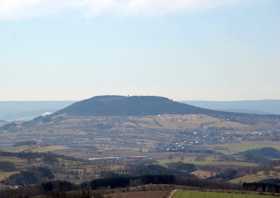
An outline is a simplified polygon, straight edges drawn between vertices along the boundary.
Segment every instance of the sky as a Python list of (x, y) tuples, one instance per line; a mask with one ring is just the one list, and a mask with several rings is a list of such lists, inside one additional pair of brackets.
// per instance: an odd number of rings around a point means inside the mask
[(180, 100), (225, 100), (280, 99), (280, 0), (274, 0), (93, 0), (0, 0), (0, 100), (77, 100), (99, 95), (158, 95)]

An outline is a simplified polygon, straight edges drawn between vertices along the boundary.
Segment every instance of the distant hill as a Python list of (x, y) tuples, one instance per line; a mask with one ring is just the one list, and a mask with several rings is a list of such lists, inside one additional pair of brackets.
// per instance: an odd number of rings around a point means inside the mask
[(6, 124), (7, 124), (7, 122), (3, 120), (0, 120), (0, 127)]
[(223, 111), (237, 112), (244, 113), (267, 114), (280, 114), (280, 100), (250, 100), (246, 101), (184, 101), (184, 104), (185, 103), (199, 107), (204, 108)]
[(246, 160), (254, 161), (259, 162), (263, 162), (267, 163), (269, 160), (280, 159), (280, 151), (274, 148), (267, 147), (267, 148), (254, 149), (239, 153), (241, 154), (238, 154), (246, 158)]
[[(173, 105), (159, 111), (162, 106), (167, 104), (167, 100), (166, 97), (164, 102), (162, 97), (135, 97), (131, 98), (122, 96), (98, 96), (100, 97), (95, 97), (88, 100), (79, 102), (67, 110), (73, 114), (77, 113), (77, 108), (86, 108), (86, 110), (82, 110), (86, 116), (92, 108), (87, 109), (89, 104), (95, 111), (95, 115), (109, 115), (111, 110), (112, 115), (116, 115), (120, 113), (122, 115), (137, 115), (150, 114), (154, 115), (158, 113), (166, 111), (166, 113), (186, 113), (186, 109), (189, 112), (200, 112), (204, 108), (218, 111), (231, 112), (255, 114), (280, 114), (280, 100), (241, 101), (224, 102), (204, 101), (185, 101), (184, 103), (189, 105), (188, 109), (185, 107), (181, 110), (182, 104), (169, 100), (169, 104), (173, 103)], [(21, 120), (21, 121), (30, 120), (41, 115), (46, 115), (60, 110), (74, 103), (73, 101), (31, 101), (1, 102), (0, 100), (0, 120), (10, 121)], [(154, 99), (154, 104), (160, 102), (162, 104), (157, 106), (158, 109), (150, 109), (150, 112), (142, 113), (148, 109), (140, 109), (143, 107), (137, 107), (138, 104), (136, 98), (139, 100), (145, 99), (146, 103), (150, 103), (152, 98)], [(120, 112), (121, 106), (112, 110), (111, 106), (107, 106), (108, 102), (113, 106), (120, 105), (116, 103), (121, 102), (125, 106)], [(129, 107), (127, 101), (130, 101), (131, 106), (136, 105), (135, 109), (128, 111)], [(100, 103), (106, 104), (107, 109), (104, 109)], [(135, 102), (131, 102), (133, 98)], [(0, 121), (0, 125), (4, 122)], [(159, 99), (156, 102), (155, 98)], [(200, 107), (200, 109), (196, 108), (195, 107)], [(176, 105), (177, 107), (173, 109)]]
[(133, 96), (129, 97), (123, 96), (99, 96), (75, 103), (64, 109), (57, 112), (56, 114), (64, 114), (78, 116), (143, 116), (147, 115), (170, 114), (199, 114), (197, 113), (205, 114), (210, 113), (213, 111), (205, 109), (177, 102), (163, 97), (151, 96)]
[(30, 120), (43, 114), (50, 112), (55, 112), (73, 103), (72, 101), (18, 101), (14, 102), (10, 101), (12, 102), (0, 102), (0, 120), (14, 121), (17, 120)]
[(212, 110), (191, 105), (174, 101), (167, 98), (155, 96), (97, 96), (92, 98), (75, 103), (55, 113), (54, 116), (58, 115), (79, 116), (145, 116), (149, 115), (172, 114), (179, 114), (183, 115), (192, 114), (197, 114), (206, 115), (222, 119), (234, 121), (246, 124), (254, 124), (258, 123), (267, 122), (271, 125), (279, 124), (280, 116), (272, 115), (263, 115), (228, 112), (220, 111), (216, 110)]
[[(68, 147), (80, 145), (89, 146), (93, 146), (100, 150), (104, 149), (104, 145), (114, 149), (129, 149), (133, 148), (142, 149), (142, 145), (147, 145), (148, 149), (156, 150), (169, 148), (169, 143), (180, 142), (184, 139), (189, 145), (206, 143), (212, 144), (237, 142), (245, 140), (271, 140), (270, 136), (279, 137), (275, 135), (280, 128), (280, 116), (272, 115), (261, 115), (234, 113), (218, 111), (201, 108), (171, 100), (167, 98), (155, 96), (98, 96), (72, 104), (50, 115), (41, 116), (26, 122), (12, 122), (4, 126), (0, 127), (0, 138), (9, 133), (13, 133), (13, 139), (6, 140), (1, 141), (3, 145), (13, 145), (18, 142), (33, 140), (39, 141), (49, 144), (60, 145), (62, 144)], [(260, 132), (263, 136), (259, 136)]]
[(280, 179), (265, 179), (267, 180), (263, 180), (258, 183), (272, 184), (279, 185), (280, 187)]

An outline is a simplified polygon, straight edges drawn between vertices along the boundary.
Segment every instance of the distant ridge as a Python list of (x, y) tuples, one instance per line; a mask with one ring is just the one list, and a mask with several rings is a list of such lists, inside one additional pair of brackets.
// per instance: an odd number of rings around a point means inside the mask
[(245, 100), (241, 101), (183, 101), (183, 104), (184, 103), (199, 107), (204, 108), (222, 111), (232, 112), (260, 114), (279, 114), (280, 116), (280, 100)]
[(280, 151), (274, 148), (269, 147), (265, 147), (265, 148), (254, 149), (246, 151), (240, 153), (238, 154), (244, 157), (248, 160), (256, 161), (259, 162), (263, 162), (267, 163), (269, 160), (280, 159)]
[(154, 96), (126, 96), (108, 95), (103, 96), (98, 96), (85, 100), (75, 103), (51, 115), (47, 118), (51, 118), (58, 115), (75, 116), (144, 116), (166, 114), (179, 114), (183, 115), (192, 114), (197, 114), (206, 115), (230, 121), (233, 121), (245, 124), (255, 124), (265, 122), (269, 122), (269, 124), (277, 125), (279, 123), (280, 117), (279, 115), (263, 115), (243, 113), (229, 112), (208, 109), (194, 106), (187, 104), (174, 101), (170, 99), (164, 97)]
[(199, 114), (197, 113), (207, 114), (215, 111), (213, 111), (173, 101), (167, 98), (155, 96), (113, 96), (107, 95), (109, 96), (98, 96), (85, 100), (75, 103), (66, 108), (59, 111), (55, 114), (63, 114), (79, 116), (143, 116), (147, 115), (170, 114)]
[(0, 127), (3, 126), (9, 122), (3, 121), (5, 120), (0, 120)]
[(74, 103), (74, 101), (0, 101), (0, 120), (11, 121), (26, 121), (31, 120), (47, 112), (55, 112), (59, 110), (68, 106), (69, 105)]

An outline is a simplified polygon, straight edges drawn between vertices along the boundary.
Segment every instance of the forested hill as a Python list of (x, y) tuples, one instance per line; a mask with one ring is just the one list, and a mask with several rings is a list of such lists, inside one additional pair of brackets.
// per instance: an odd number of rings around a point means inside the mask
[(177, 102), (163, 97), (151, 96), (133, 96), (129, 97), (123, 96), (98, 96), (86, 100), (75, 103), (56, 113), (57, 114), (63, 114), (81, 116), (143, 116), (147, 115), (170, 114), (209, 114), (213, 111)]

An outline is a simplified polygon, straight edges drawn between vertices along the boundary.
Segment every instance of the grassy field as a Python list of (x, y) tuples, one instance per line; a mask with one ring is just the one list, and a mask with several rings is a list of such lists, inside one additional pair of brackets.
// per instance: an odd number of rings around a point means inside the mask
[(104, 197), (109, 198), (164, 198), (168, 197), (168, 196), (170, 192), (168, 191), (145, 191), (141, 192), (134, 192), (120, 193), (110, 194)]
[(225, 154), (233, 154), (237, 153), (242, 152), (253, 149), (258, 149), (268, 147), (274, 148), (278, 150), (280, 150), (280, 144), (277, 142), (243, 142), (245, 143), (231, 144), (218, 145), (208, 146), (211, 148), (217, 151), (219, 151)]
[(25, 160), (15, 157), (9, 157), (3, 156), (5, 157), (1, 156), (0, 157), (0, 162), (11, 162), (15, 164), (21, 164), (25, 162)]
[(279, 178), (280, 180), (280, 173), (279, 171), (271, 170), (269, 171), (260, 171), (255, 174), (249, 174), (242, 177), (236, 178), (230, 181), (232, 183), (239, 184), (247, 182), (246, 183), (258, 182), (267, 179), (274, 179)]
[(175, 163), (179, 162), (188, 163), (196, 165), (202, 165), (225, 166), (231, 166), (250, 167), (255, 167), (256, 165), (256, 164), (248, 162), (236, 161), (223, 161), (216, 159), (212, 156), (207, 157), (202, 159), (202, 158), (200, 159), (196, 157), (191, 156), (187, 156), (182, 159), (181, 157), (174, 157), (171, 159), (166, 159), (158, 160), (158, 162), (159, 164), (164, 166), (170, 163)]
[(189, 191), (178, 191), (174, 194), (173, 198), (275, 198), (275, 196), (270, 196), (254, 194), (247, 194), (229, 193), (209, 192), (205, 192)]
[(13, 175), (19, 173), (17, 172), (4, 172), (0, 171), (0, 182)]
[(61, 150), (63, 150), (66, 148), (62, 146), (20, 146), (18, 147), (13, 147), (5, 150), (8, 152), (25, 152), (42, 153), (53, 152)]

